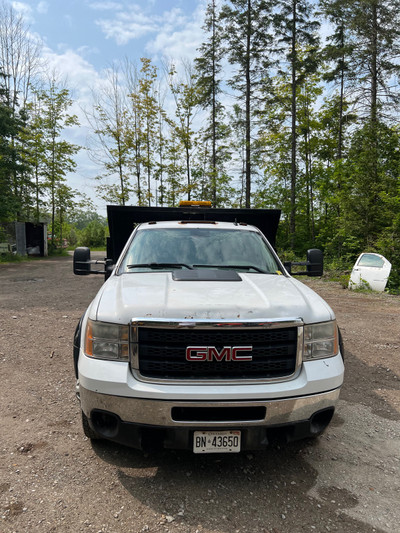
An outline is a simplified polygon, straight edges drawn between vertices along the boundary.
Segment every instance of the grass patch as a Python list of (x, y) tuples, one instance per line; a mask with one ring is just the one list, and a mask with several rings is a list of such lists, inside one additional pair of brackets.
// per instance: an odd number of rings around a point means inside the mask
[(343, 288), (348, 288), (349, 281), (350, 279), (350, 272), (346, 271), (345, 272), (334, 269), (332, 270), (328, 270), (324, 272), (324, 275), (322, 279), (325, 281), (338, 282), (340, 283)]
[(65, 257), (69, 256), (68, 251), (67, 249), (63, 248), (59, 249), (58, 248), (51, 250), (49, 248), (48, 255), (50, 257)]
[(69, 257), (68, 251), (65, 249), (55, 249), (53, 250), (49, 250), (48, 255), (44, 257), (42, 256), (23, 255), (6, 253), (8, 254), (0, 254), (0, 263), (17, 263), (21, 262), (41, 260), (52, 257)]
[(25, 260), (26, 259), (22, 256), (14, 254), (8, 253), (4, 254), (0, 254), (0, 263), (17, 263)]

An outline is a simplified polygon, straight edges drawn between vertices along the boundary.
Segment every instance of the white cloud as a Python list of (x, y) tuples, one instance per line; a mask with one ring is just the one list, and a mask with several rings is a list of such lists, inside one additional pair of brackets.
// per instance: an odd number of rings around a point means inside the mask
[(89, 5), (90, 8), (96, 10), (102, 11), (102, 10), (106, 11), (107, 10), (113, 10), (115, 11), (123, 9), (123, 5), (119, 3), (110, 1), (106, 1), (102, 2), (100, 1), (98, 2), (91, 2)]
[[(107, 39), (113, 39), (117, 45), (126, 45), (131, 41), (145, 37), (149, 39), (145, 47), (147, 52), (156, 56), (166, 56), (178, 59), (185, 57), (191, 59), (197, 55), (197, 49), (204, 37), (202, 29), (206, 2), (201, 0), (196, 10), (189, 17), (181, 9), (176, 7), (168, 11), (155, 14), (148, 2), (145, 9), (136, 4), (126, 5), (114, 4), (120, 8), (113, 10), (113, 16), (104, 16), (94, 21), (101, 29)], [(108, 9), (112, 2), (94, 2), (89, 6), (99, 8)]]
[(12, 7), (15, 11), (23, 16), (26, 22), (31, 23), (34, 21), (33, 15), (33, 11), (30, 5), (26, 4), (27, 3), (17, 1), (13, 1), (11, 4)]
[(38, 13), (42, 14), (46, 14), (48, 11), (49, 6), (48, 2), (44, 1), (40, 1), (37, 6), (36, 9)]
[(41, 15), (46, 14), (48, 11), (49, 4), (45, 1), (39, 1), (35, 9), (32, 8), (32, 6), (24, 2), (16, 1), (12, 1), (11, 5), (15, 12), (23, 16), (24, 20), (27, 24), (31, 24), (35, 23), (35, 11)]
[(46, 47), (43, 53), (43, 58), (45, 62), (47, 71), (55, 74), (56, 78), (65, 83), (70, 92), (74, 102), (69, 112), (77, 116), (81, 126), (72, 130), (68, 135), (73, 142), (80, 145), (85, 146), (86, 144), (89, 127), (84, 110), (91, 110), (93, 103), (93, 90), (97, 90), (106, 84), (106, 71), (102, 72), (97, 72), (93, 65), (82, 56), (80, 50), (64, 49), (60, 54)]
[[(129, 41), (141, 38), (147, 35), (152, 35), (160, 33), (166, 35), (189, 26), (189, 33), (194, 31), (194, 38), (201, 29), (204, 14), (203, 1), (193, 16), (194, 18), (186, 16), (180, 8), (174, 8), (168, 11), (155, 13), (152, 8), (151, 3), (148, 2), (144, 8), (137, 4), (131, 4), (123, 5), (118, 3), (108, 2), (95, 2), (88, 5), (94, 9), (112, 10), (112, 16), (108, 13), (95, 21), (108, 39), (112, 39), (119, 45), (126, 45)], [(201, 14), (200, 20), (197, 18)]]
[[(43, 51), (43, 57), (48, 71), (55, 73), (60, 80), (64, 80), (74, 102), (68, 113), (77, 115), (80, 125), (79, 127), (68, 128), (64, 131), (63, 135), (67, 141), (83, 147), (87, 146), (87, 139), (90, 132), (84, 110), (90, 110), (93, 104), (93, 98), (92, 91), (106, 84), (106, 72), (97, 72), (93, 65), (83, 57), (86, 51), (86, 47), (74, 50), (65, 46), (59, 53), (46, 47)], [(90, 160), (87, 150), (83, 149), (74, 157), (77, 164), (76, 171), (67, 175), (68, 185), (89, 196), (98, 208), (100, 213), (104, 214), (104, 203), (96, 197), (95, 188), (97, 184), (95, 177), (102, 169)]]
[(146, 15), (139, 6), (134, 4), (125, 10), (118, 11), (113, 18), (107, 19), (99, 19), (94, 22), (101, 28), (107, 38), (113, 38), (118, 45), (126, 45), (130, 40), (139, 38), (149, 33), (157, 32), (158, 28), (158, 24), (157, 17)]
[(190, 18), (185, 17), (176, 9), (164, 14), (163, 19), (163, 23), (154, 39), (147, 43), (146, 48), (150, 53), (158, 56), (162, 55), (176, 59), (186, 58), (191, 60), (198, 55), (197, 49), (201, 44), (204, 38), (204, 33), (202, 29), (204, 21), (204, 7), (200, 5)]
[(93, 46), (84, 45), (78, 48), (77, 47), (77, 51), (78, 55), (82, 57), (82, 58), (87, 57), (91, 55), (96, 55), (100, 54), (100, 51), (98, 47), (94, 46)]

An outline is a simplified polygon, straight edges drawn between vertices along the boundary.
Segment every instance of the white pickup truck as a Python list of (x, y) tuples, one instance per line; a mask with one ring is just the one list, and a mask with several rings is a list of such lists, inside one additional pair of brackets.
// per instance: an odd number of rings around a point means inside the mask
[[(235, 452), (265, 448), (276, 438), (288, 441), (320, 435), (331, 421), (343, 379), (344, 369), (340, 336), (333, 311), (321, 297), (290, 275), (290, 265), (283, 266), (273, 248), (280, 211), (215, 209), (188, 206), (181, 208), (144, 208), (108, 206), (110, 239), (103, 271), (93, 270), (89, 248), (78, 248), (74, 255), (74, 272), (79, 275), (103, 272), (107, 279), (78, 324), (74, 342), (74, 359), (84, 432), (91, 439), (108, 439), (140, 449), (170, 448), (191, 450), (195, 453)], [(311, 249), (306, 265), (308, 274), (321, 275), (322, 253)]]

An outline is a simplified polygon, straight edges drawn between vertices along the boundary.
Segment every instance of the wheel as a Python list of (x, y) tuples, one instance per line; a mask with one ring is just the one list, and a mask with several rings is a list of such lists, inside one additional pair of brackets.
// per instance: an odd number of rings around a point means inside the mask
[(82, 425), (83, 431), (86, 437), (92, 440), (99, 440), (101, 437), (90, 427), (88, 419), (84, 413), (83, 411), (81, 412), (82, 418)]

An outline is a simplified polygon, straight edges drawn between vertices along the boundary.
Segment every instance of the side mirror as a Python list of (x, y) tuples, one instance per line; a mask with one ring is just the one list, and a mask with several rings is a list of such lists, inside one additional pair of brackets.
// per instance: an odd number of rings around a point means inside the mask
[(73, 257), (73, 271), (75, 275), (89, 275), (91, 272), (91, 264), (90, 249), (87, 247), (79, 247), (75, 249)]
[[(299, 262), (284, 262), (283, 264), (285, 268), (290, 275), (300, 276), (305, 275), (313, 277), (322, 276), (323, 274), (323, 252), (318, 249), (309, 249), (307, 252), (307, 260)], [(292, 266), (306, 266), (306, 271), (298, 272), (292, 272)]]
[(309, 249), (307, 252), (307, 272), (308, 276), (316, 277), (323, 275), (323, 252), (318, 249)]
[[(91, 260), (90, 249), (87, 247), (79, 247), (75, 249), (73, 259), (73, 270), (74, 274), (78, 275), (103, 274), (105, 277), (105, 281), (109, 278), (115, 266), (115, 265), (112, 259), (96, 260)], [(105, 270), (92, 270), (91, 267), (92, 264), (97, 265), (103, 265)]]

